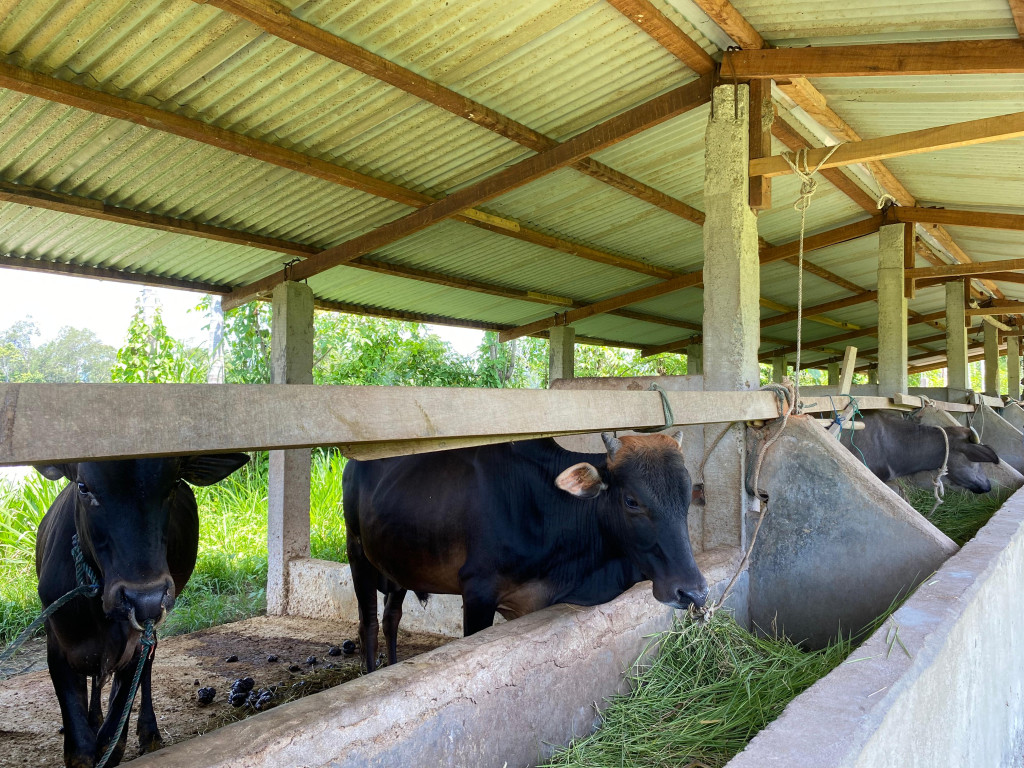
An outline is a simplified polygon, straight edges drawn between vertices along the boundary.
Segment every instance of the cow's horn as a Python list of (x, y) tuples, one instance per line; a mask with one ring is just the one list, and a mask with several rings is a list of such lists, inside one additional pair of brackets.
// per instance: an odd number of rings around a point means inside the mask
[(601, 437), (604, 442), (610, 459), (614, 459), (616, 453), (622, 446), (622, 442), (612, 434), (608, 432), (602, 432)]
[(973, 426), (969, 427), (970, 433), (969, 439), (971, 443), (976, 444), (981, 444), (981, 439), (978, 433)]
[(677, 444), (680, 450), (682, 450), (683, 439), (684, 435), (682, 430), (676, 430), (671, 436)]

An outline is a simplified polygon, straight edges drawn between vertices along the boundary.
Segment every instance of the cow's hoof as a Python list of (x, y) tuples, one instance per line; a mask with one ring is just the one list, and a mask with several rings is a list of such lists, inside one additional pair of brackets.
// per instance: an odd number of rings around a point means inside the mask
[(96, 762), (92, 756), (81, 756), (83, 755), (69, 756), (65, 755), (65, 764), (66, 768), (94, 768)]
[(158, 750), (164, 746), (164, 741), (158, 732), (151, 734), (140, 734), (139, 739), (139, 754), (142, 755)]
[[(126, 747), (126, 740), (121, 740), (114, 749), (109, 760), (107, 761), (106, 766), (115, 766), (120, 763), (124, 755)], [(104, 744), (100, 747), (98, 747), (94, 758), (95, 762), (99, 762), (102, 758), (106, 751), (108, 744)], [(89, 767), (95, 764), (89, 763)]]

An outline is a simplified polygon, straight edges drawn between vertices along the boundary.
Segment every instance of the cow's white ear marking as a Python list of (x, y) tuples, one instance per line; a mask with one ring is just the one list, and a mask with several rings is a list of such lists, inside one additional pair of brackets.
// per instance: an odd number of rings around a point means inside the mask
[(587, 499), (596, 497), (607, 487), (601, 480), (599, 472), (589, 463), (584, 462), (572, 466), (563, 471), (556, 479), (555, 483), (558, 488), (578, 497)]

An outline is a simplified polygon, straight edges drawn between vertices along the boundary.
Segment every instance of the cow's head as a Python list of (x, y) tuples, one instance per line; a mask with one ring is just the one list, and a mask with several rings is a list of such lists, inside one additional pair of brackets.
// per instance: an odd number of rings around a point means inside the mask
[(580, 498), (597, 498), (603, 527), (621, 544), (628, 556), (644, 575), (652, 580), (655, 599), (677, 608), (704, 605), (709, 588), (694, 559), (688, 533), (687, 516), (693, 490), (681, 449), (682, 432), (677, 432), (673, 437), (663, 434), (614, 437), (607, 433), (602, 434), (608, 452), (607, 471), (603, 474), (590, 463), (576, 464), (562, 472), (555, 481), (559, 488)]
[(977, 433), (970, 427), (944, 427), (949, 443), (949, 454), (947, 466), (948, 476), (951, 481), (975, 493), (988, 493), (991, 489), (991, 483), (980, 464), (985, 463), (999, 463), (999, 457), (992, 448), (981, 443)]
[(67, 491), (75, 497), (75, 523), (81, 549), (98, 568), (97, 576), (101, 580), (103, 609), (109, 618), (127, 621), (138, 630), (147, 619), (159, 623), (174, 604), (176, 591), (167, 563), (167, 543), (171, 506), (177, 494), (186, 494), (194, 505), (192, 493), (183, 481), (197, 485), (210, 485), (223, 479), (248, 461), (246, 453), (96, 462), (36, 466), (37, 470), (50, 480), (67, 477), (73, 486)]

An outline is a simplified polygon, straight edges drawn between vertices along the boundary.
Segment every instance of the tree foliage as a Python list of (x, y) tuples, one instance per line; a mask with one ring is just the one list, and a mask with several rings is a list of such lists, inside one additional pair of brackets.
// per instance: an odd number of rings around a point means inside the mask
[(208, 364), (208, 355), (202, 348), (190, 347), (172, 337), (163, 322), (159, 304), (155, 307), (152, 318), (148, 318), (143, 302), (140, 298), (136, 303), (136, 309), (128, 329), (124, 345), (117, 351), (116, 362), (111, 373), (111, 381), (126, 383), (196, 383), (204, 381)]
[(110, 381), (110, 371), (115, 359), (114, 349), (100, 341), (93, 331), (66, 326), (61, 328), (56, 337), (37, 346), (33, 343), (40, 334), (37, 326), (30, 317), (15, 323), (0, 334), (0, 382), (41, 382), (58, 383), (89, 382), (100, 383)]

